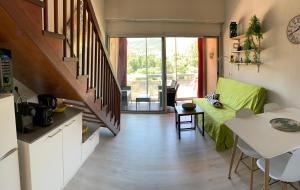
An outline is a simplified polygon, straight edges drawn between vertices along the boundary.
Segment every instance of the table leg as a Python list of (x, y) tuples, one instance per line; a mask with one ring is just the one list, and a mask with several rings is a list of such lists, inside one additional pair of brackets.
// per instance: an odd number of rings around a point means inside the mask
[(150, 112), (151, 102), (151, 101), (149, 101), (149, 110)]
[(255, 160), (255, 158), (251, 158), (251, 167), (250, 182), (250, 188), (248, 189), (253, 190), (253, 180), (255, 168), (256, 163), (255, 165), (256, 158)]
[(178, 136), (179, 134), (179, 139), (181, 139), (181, 130), (180, 123), (181, 123), (180, 119), (180, 115), (178, 115), (178, 134), (179, 132)]
[(265, 159), (265, 165), (264, 180), (264, 190), (269, 190), (269, 167), (270, 163), (269, 159)]
[(231, 179), (231, 173), (233, 164), (235, 157), (237, 145), (238, 139), (239, 138), (236, 134), (233, 147), (231, 160), (230, 163), (229, 171), (228, 175), (228, 179)]
[(137, 110), (137, 100), (136, 102), (136, 112)]
[(194, 116), (194, 126), (195, 130), (198, 124), (197, 121), (198, 123), (198, 115), (196, 113)]
[(205, 134), (204, 131), (204, 113), (202, 113), (202, 134), (203, 138)]
[(177, 113), (175, 110), (175, 126), (177, 131), (177, 123), (178, 125), (177, 121), (177, 116), (178, 118)]

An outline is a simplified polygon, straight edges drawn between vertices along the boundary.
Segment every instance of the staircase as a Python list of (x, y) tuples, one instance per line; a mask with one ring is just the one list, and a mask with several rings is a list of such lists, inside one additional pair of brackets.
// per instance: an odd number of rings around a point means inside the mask
[(36, 0), (0, 0), (0, 46), (12, 49), (14, 77), (20, 81), (37, 93), (50, 93), (57, 97), (62, 98), (67, 105), (79, 108), (84, 111), (84, 120), (98, 123), (106, 127), (116, 136), (120, 130), (120, 99), (121, 91), (115, 75), (112, 69), (106, 48), (103, 42), (101, 32), (90, 0), (46, 0), (42, 1)]

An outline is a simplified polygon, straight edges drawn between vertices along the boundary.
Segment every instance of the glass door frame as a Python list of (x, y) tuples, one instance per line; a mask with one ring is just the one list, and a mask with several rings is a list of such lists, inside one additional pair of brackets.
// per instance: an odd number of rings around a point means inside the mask
[[(217, 40), (217, 64), (217, 80), (220, 76), (220, 61), (221, 51), (220, 36), (206, 36), (204, 37), (203, 38), (205, 44), (206, 39), (209, 38), (213, 38)], [(203, 67), (203, 95), (207, 94), (208, 93), (207, 90), (207, 63), (206, 50), (206, 46), (204, 46), (203, 49), (204, 52), (203, 55), (204, 62)]]
[[(129, 36), (131, 37), (123, 37), (126, 38), (144, 38), (146, 43), (145, 48), (146, 71), (146, 85), (147, 95), (149, 91), (149, 84), (148, 77), (149, 79), (148, 72), (148, 46), (148, 38), (160, 38), (161, 40), (161, 78), (162, 84), (161, 82), (162, 88), (162, 99), (158, 101), (161, 101), (162, 107), (158, 110), (123, 110), (120, 112), (125, 113), (136, 113), (141, 114), (148, 113), (146, 114), (157, 113), (165, 113), (166, 111), (166, 75), (165, 70), (166, 72), (165, 55), (165, 46), (164, 37), (147, 36), (145, 37), (141, 36), (137, 37), (133, 37)], [(115, 37), (111, 37), (109, 38), (113, 38)]]
[[(220, 56), (222, 56), (223, 52), (222, 51), (223, 45), (221, 42), (221, 36), (202, 36), (200, 35), (198, 36), (194, 35), (190, 36), (179, 35), (181, 36), (176, 35), (172, 36), (173, 35), (161, 36), (111, 36), (107, 35), (107, 47), (109, 51), (109, 44), (110, 38), (122, 38), (120, 37), (129, 38), (161, 38), (162, 42), (162, 50), (161, 48), (162, 54), (162, 71), (161, 69), (162, 75), (162, 106), (163, 104), (162, 110), (158, 110), (142, 111), (144, 110), (139, 111), (135, 110), (136, 111), (125, 110), (127, 111), (122, 111), (122, 113), (129, 113), (142, 114), (146, 113), (149, 114), (164, 113), (168, 113), (167, 108), (167, 98), (166, 89), (167, 85), (166, 54), (166, 38), (169, 37), (187, 37), (204, 38), (202, 39), (211, 38), (215, 38), (217, 41), (217, 77), (218, 77), (222, 76), (223, 70), (221, 67), (221, 63)], [(206, 93), (206, 81), (205, 64), (204, 65), (203, 74), (204, 78), (203, 83), (203, 93)], [(204, 63), (205, 63), (207, 58), (205, 54), (203, 54)], [(189, 100), (187, 99), (179, 99), (182, 100)], [(205, 50), (205, 45), (203, 50), (204, 52)]]

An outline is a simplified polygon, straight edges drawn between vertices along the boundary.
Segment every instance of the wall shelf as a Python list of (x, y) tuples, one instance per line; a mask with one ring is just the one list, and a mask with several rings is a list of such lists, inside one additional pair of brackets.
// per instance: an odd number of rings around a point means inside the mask
[(252, 65), (256, 65), (258, 69), (257, 72), (259, 73), (260, 69), (260, 65), (261, 67), (262, 63), (252, 63), (238, 62), (229, 62), (232, 64), (237, 65), (239, 71), (240, 64), (241, 65), (247, 65), (245, 66)]
[(240, 40), (245, 38), (245, 35), (243, 34), (241, 35), (239, 35), (235, 37), (230, 38), (230, 39), (235, 40)]
[[(233, 55), (234, 60), (244, 60), (245, 58), (246, 57), (242, 54), (245, 54), (246, 51), (245, 50), (241, 50), (239, 51), (235, 49), (232, 49), (231, 54), (232, 57)], [(240, 46), (242, 46), (243, 42), (246, 38), (245, 34), (242, 34), (237, 36), (229, 39), (233, 41), (232, 44), (236, 43)], [(238, 62), (231, 62), (229, 63), (237, 65), (239, 71), (240, 64), (241, 65), (256, 65), (258, 69), (257, 70), (258, 73), (260, 70), (260, 65), (261, 67), (262, 63), (256, 63), (250, 62), (252, 63)], [(254, 49), (249, 49), (250, 53), (252, 54), (254, 53)], [(259, 48), (259, 52), (263, 51), (263, 49), (261, 48)]]
[[(230, 53), (244, 53), (245, 51), (246, 50), (243, 50), (239, 51), (233, 51)], [(254, 52), (254, 49), (252, 49), (248, 51), (253, 52)], [(260, 52), (264, 50), (262, 49), (260, 49)]]

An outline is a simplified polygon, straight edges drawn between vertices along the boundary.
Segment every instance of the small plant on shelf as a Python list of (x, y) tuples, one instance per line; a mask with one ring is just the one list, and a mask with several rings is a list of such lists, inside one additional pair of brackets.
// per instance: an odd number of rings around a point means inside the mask
[(247, 30), (245, 36), (246, 36), (246, 40), (244, 42), (245, 57), (245, 61), (246, 63), (250, 63), (250, 52), (253, 48), (254, 53), (253, 58), (253, 63), (255, 64), (259, 64), (260, 62), (261, 40), (263, 37), (262, 29), (260, 21), (257, 17), (256, 15), (255, 15), (251, 17), (248, 29)]
[(243, 47), (244, 45), (245, 55), (245, 63), (247, 64), (251, 62), (250, 57), (251, 42), (250, 38), (247, 37), (245, 41), (244, 40), (244, 44)]

